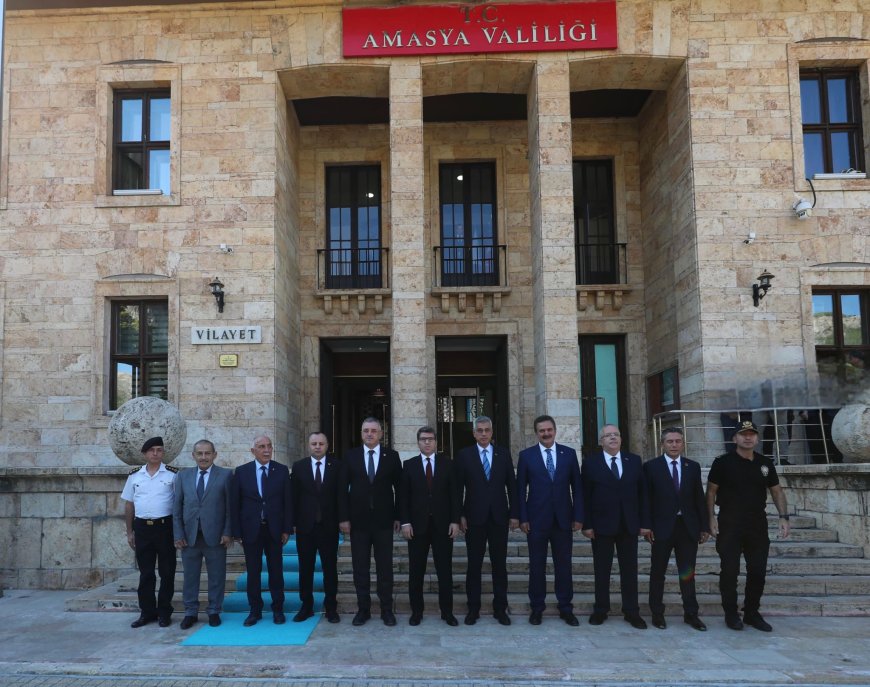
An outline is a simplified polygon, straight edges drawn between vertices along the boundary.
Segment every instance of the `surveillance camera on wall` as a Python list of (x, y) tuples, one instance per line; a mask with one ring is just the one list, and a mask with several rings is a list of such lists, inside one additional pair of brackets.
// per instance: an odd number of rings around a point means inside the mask
[(751, 244), (755, 241), (756, 237), (756, 232), (752, 231), (750, 231), (749, 233), (748, 231), (748, 236), (743, 242), (747, 245)]
[(803, 220), (812, 216), (813, 205), (808, 201), (800, 197), (798, 197), (793, 205), (793, 209), (798, 219)]

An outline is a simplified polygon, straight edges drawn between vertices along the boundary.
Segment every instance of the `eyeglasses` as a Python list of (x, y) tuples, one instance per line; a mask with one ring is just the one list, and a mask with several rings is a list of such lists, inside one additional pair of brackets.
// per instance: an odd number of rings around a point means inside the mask
[(621, 436), (621, 434), (619, 433), (608, 433), (602, 435), (602, 438), (617, 438)]

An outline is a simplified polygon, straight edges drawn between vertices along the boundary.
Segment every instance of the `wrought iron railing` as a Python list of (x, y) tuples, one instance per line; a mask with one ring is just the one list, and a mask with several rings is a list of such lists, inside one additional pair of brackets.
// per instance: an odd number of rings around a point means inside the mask
[(576, 251), (576, 285), (609, 284), (627, 284), (626, 243), (577, 243), (575, 247)]
[(436, 287), (465, 287), (508, 286), (507, 263), (507, 245), (491, 245), (450, 247), (446, 246), (434, 246), (433, 283)]
[(326, 248), (317, 250), (317, 286), (318, 290), (337, 289), (353, 290), (358, 289), (390, 289), (389, 248), (381, 248)]

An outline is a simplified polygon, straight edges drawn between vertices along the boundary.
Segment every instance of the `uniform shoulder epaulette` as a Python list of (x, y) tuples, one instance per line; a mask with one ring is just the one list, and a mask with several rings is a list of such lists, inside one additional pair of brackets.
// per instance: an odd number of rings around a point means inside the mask
[(136, 473), (144, 466), (140, 466), (133, 468), (128, 474), (128, 476)]
[(179, 468), (175, 467), (176, 466), (165, 465), (166, 469), (169, 471), (173, 473), (177, 473), (179, 472)]

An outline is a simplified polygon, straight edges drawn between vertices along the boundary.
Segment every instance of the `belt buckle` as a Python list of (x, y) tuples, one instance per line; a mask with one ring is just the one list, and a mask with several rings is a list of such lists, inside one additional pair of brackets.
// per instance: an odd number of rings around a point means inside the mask
[(147, 519), (146, 522), (146, 524), (150, 526), (155, 524), (155, 521), (151, 519)]

